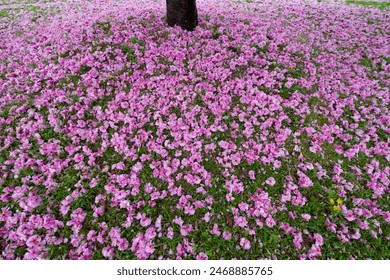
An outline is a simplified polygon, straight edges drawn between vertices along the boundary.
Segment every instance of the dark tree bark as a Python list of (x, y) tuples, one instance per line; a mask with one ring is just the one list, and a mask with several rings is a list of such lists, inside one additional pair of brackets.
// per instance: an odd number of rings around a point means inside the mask
[(169, 26), (177, 25), (185, 29), (190, 31), (194, 30), (198, 23), (198, 17), (196, 5), (196, 0), (166, 0), (167, 6), (167, 21)]

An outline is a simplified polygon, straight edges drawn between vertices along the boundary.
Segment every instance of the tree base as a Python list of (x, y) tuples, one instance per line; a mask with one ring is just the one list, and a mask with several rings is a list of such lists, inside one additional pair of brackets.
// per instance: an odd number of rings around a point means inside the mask
[(198, 24), (198, 17), (196, 5), (196, 0), (167, 0), (167, 21), (168, 25), (172, 27), (176, 25), (180, 26), (184, 29), (191, 31), (195, 29)]

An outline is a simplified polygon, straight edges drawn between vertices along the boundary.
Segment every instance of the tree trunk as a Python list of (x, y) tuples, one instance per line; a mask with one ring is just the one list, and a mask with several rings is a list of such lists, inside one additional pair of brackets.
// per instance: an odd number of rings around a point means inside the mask
[(190, 31), (194, 30), (198, 23), (198, 18), (196, 4), (196, 0), (166, 0), (167, 6), (167, 21), (169, 26), (177, 25), (185, 29)]

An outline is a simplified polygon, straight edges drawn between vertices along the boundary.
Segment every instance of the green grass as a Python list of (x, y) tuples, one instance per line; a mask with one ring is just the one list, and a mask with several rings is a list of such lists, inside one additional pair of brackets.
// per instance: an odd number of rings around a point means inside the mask
[(9, 16), (8, 15), (8, 11), (6, 10), (0, 10), (0, 18), (5, 17)]
[(380, 2), (366, 1), (362, 1), (346, 0), (346, 3), (349, 4), (355, 4), (370, 7), (370, 6), (375, 7), (376, 7), (383, 10), (390, 6), (390, 2)]

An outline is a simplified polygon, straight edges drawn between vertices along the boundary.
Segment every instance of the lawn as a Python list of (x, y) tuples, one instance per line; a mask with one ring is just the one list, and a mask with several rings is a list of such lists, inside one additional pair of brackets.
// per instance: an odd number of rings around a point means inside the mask
[(165, 1), (161, 0), (74, 1), (16, 1), (0, 10), (0, 259), (390, 259), (390, 211), (389, 207), (390, 147), (390, 41), (390, 9), (383, 3), (378, 6), (318, 1), (232, 1), (198, 0), (199, 26), (192, 32), (168, 27), (165, 21)]
[(361, 5), (370, 7), (371, 6), (376, 7), (380, 9), (385, 9), (390, 6), (390, 2), (380, 1), (381, 2), (371, 1), (363, 1), (349, 0), (344, 1), (348, 4), (350, 4)]

